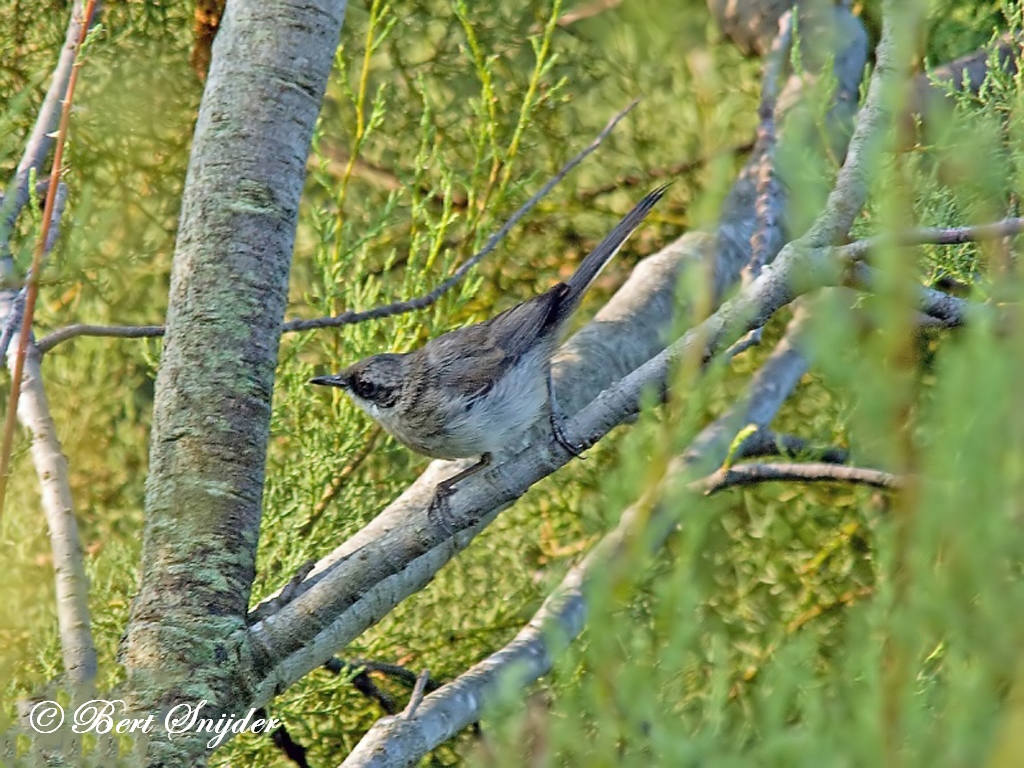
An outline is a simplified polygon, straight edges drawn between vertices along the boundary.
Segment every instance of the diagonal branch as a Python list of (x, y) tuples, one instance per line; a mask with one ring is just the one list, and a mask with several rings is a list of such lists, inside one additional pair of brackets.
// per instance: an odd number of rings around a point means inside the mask
[(629, 544), (641, 536), (653, 552), (662, 547), (676, 524), (681, 503), (657, 504), (649, 511), (653, 498), (673, 498), (669, 488), (676, 486), (704, 466), (722, 462), (738, 426), (751, 422), (765, 428), (796, 386), (807, 367), (806, 359), (793, 344), (806, 320), (801, 312), (768, 360), (754, 378), (746, 399), (702, 431), (684, 455), (672, 461), (661, 484), (624, 513), (618, 525), (596, 545), (581, 563), (571, 569), (527, 625), (511, 642), (426, 698), (412, 717), (385, 717), (378, 721), (341, 765), (347, 768), (381, 768), (414, 764), (420, 758), (476, 720), (501, 689), (522, 688), (551, 669), (556, 652), (581, 634), (587, 622), (587, 586), (595, 574), (607, 571), (633, 555)]
[[(84, 4), (82, 0), (75, 0), (71, 10), (71, 15), (60, 57), (33, 128), (26, 142), (26, 148), (0, 206), (0, 258), (8, 258), (8, 242), (18, 216), (30, 198), (30, 178), (32, 171), (40, 172), (53, 144), (61, 113), (61, 104), (66, 94), (77, 54), (78, 42), (86, 31), (82, 28)], [(95, 22), (95, 14), (89, 13), (89, 27)]]
[(776, 168), (776, 109), (779, 96), (779, 85), (792, 43), (794, 12), (790, 9), (779, 19), (779, 31), (767, 56), (762, 79), (762, 95), (758, 113), (757, 146), (762, 156), (758, 172), (756, 214), (756, 226), (751, 242), (751, 259), (743, 273), (744, 286), (755, 278), (780, 248), (783, 241), (782, 219), (784, 203), (784, 195)]
[(878, 167), (876, 161), (882, 149), (884, 137), (892, 125), (894, 116), (894, 92), (906, 81), (913, 53), (912, 45), (898, 45), (898, 38), (915, 28), (907, 18), (896, 19), (900, 5), (893, 0), (884, 0), (883, 5), (883, 31), (877, 50), (876, 64), (870, 82), (865, 102), (857, 117), (856, 128), (850, 142), (846, 158), (826, 202), (824, 210), (806, 236), (807, 244), (817, 246), (835, 243), (845, 238), (867, 199), (869, 169)]

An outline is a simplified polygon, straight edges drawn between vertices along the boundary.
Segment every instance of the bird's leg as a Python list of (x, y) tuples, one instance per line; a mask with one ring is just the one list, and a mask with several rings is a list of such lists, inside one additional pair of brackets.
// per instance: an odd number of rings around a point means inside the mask
[(428, 510), (428, 518), (442, 529), (449, 537), (454, 535), (455, 531), (450, 524), (450, 510), (448, 498), (455, 490), (455, 486), (461, 481), (485, 469), (491, 463), (491, 453), (483, 453), (477, 462), (456, 474), (439, 482), (433, 499)]
[(558, 406), (553, 384), (552, 374), (549, 367), (547, 375), (547, 392), (548, 396), (550, 424), (555, 441), (574, 457), (581, 458), (585, 447), (580, 443), (571, 441), (565, 433), (563, 426), (566, 418)]

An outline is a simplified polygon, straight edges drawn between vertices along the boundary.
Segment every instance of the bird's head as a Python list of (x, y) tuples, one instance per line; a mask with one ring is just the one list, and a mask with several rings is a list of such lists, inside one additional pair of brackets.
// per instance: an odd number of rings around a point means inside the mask
[(313, 377), (308, 383), (342, 388), (350, 395), (355, 403), (373, 417), (378, 418), (395, 407), (400, 397), (404, 379), (404, 355), (385, 353), (366, 358), (352, 365), (335, 375)]

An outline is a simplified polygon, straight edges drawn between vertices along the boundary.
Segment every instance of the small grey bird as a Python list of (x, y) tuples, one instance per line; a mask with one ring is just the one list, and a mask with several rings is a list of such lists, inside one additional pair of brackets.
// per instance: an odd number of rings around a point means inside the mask
[(443, 503), (458, 482), (488, 466), (492, 453), (515, 442), (532, 426), (547, 405), (553, 436), (567, 451), (578, 456), (582, 449), (566, 439), (552, 386), (550, 362), (565, 324), (593, 281), (663, 195), (668, 185), (657, 188), (642, 199), (583, 261), (570, 279), (485, 321), (445, 333), (412, 352), (377, 354), (355, 363), (338, 374), (314, 377), (309, 383), (343, 388), (355, 403), (401, 443), (416, 452), (433, 458), (452, 459), (480, 456), (478, 463), (439, 484), (435, 503)]

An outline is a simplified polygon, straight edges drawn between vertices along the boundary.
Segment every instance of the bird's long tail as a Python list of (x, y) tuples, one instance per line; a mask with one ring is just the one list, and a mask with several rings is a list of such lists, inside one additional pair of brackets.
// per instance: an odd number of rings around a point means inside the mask
[(636, 230), (663, 195), (669, 185), (666, 184), (657, 188), (645, 196), (630, 212), (626, 214), (614, 228), (582, 262), (575, 272), (566, 282), (569, 288), (559, 308), (559, 315), (564, 318), (571, 314), (579, 304), (583, 295), (605, 266), (616, 254), (632, 233)]

